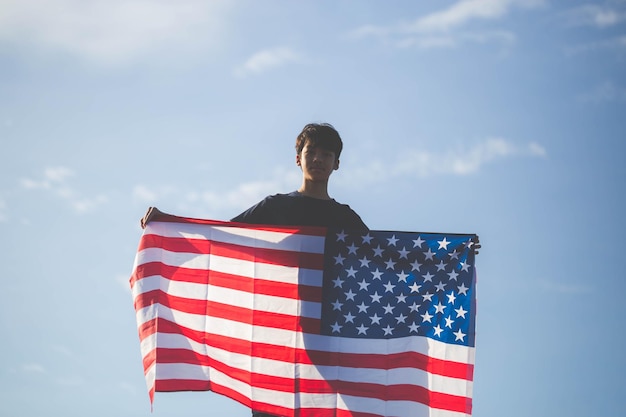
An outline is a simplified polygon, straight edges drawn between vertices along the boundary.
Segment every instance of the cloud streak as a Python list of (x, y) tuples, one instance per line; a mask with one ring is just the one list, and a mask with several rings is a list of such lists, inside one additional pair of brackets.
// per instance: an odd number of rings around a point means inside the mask
[(352, 31), (348, 36), (354, 39), (374, 37), (390, 43), (401, 48), (412, 46), (416, 46), (423, 49), (442, 47), (452, 47), (467, 43), (474, 43), (497, 42), (505, 44), (509, 44), (515, 41), (515, 35), (509, 31), (501, 30), (469, 30), (465, 28), (471, 25), (473, 21), (496, 20), (503, 18), (514, 8), (535, 8), (543, 5), (545, 1), (539, 0), (461, 0), (446, 8), (420, 17), (409, 23), (400, 23), (390, 26), (365, 25)]
[(136, 57), (167, 45), (176, 45), (176, 49), (202, 45), (208, 40), (217, 38), (206, 32), (217, 32), (221, 27), (220, 23), (226, 3), (221, 1), (206, 2), (199, 0), (182, 0), (174, 2), (163, 0), (57, 0), (53, 2), (43, 2), (35, 0), (4, 0), (0, 13), (0, 43), (27, 44), (41, 49), (65, 53), (108, 66), (127, 64)]
[(104, 194), (100, 194), (94, 197), (85, 197), (70, 186), (68, 179), (74, 176), (74, 172), (69, 168), (60, 166), (60, 167), (45, 168), (42, 179), (21, 178), (19, 181), (20, 186), (27, 190), (43, 190), (54, 194), (69, 203), (70, 207), (77, 213), (84, 213), (95, 209), (109, 200)]
[(346, 173), (340, 178), (340, 182), (347, 184), (364, 183), (377, 183), (391, 181), (399, 177), (408, 177), (422, 179), (439, 175), (449, 175), (464, 176), (473, 174), (477, 172), (489, 163), (510, 157), (526, 156), (524, 157), (547, 157), (547, 151), (539, 144), (533, 142), (520, 146), (501, 138), (491, 138), (469, 149), (457, 149), (439, 153), (417, 149), (411, 150), (400, 155), (394, 160), (388, 162), (376, 161), (369, 165), (360, 168), (350, 173)]
[(267, 49), (256, 52), (243, 64), (234, 69), (234, 75), (241, 78), (271, 70), (288, 64), (297, 62), (301, 60), (301, 56), (288, 47), (277, 47), (275, 48)]

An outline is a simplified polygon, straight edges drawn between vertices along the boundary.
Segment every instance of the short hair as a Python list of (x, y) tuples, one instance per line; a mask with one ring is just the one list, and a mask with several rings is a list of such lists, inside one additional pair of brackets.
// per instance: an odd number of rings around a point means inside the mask
[(296, 139), (296, 150), (298, 155), (300, 154), (307, 143), (311, 146), (320, 148), (334, 152), (337, 159), (338, 159), (341, 153), (343, 146), (341, 138), (338, 132), (331, 124), (325, 123), (312, 123), (306, 125)]

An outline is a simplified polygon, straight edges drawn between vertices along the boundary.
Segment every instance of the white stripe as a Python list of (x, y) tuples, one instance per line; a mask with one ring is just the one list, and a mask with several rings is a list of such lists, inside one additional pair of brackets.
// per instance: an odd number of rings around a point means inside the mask
[[(190, 329), (249, 341), (254, 334), (254, 342), (275, 345), (280, 347), (287, 346), (312, 350), (367, 354), (392, 354), (409, 352), (426, 353), (432, 358), (456, 362), (474, 364), (474, 347), (448, 344), (421, 336), (412, 336), (395, 339), (360, 339), (308, 334), (238, 322), (214, 317), (209, 317), (181, 312), (160, 306), (158, 316)], [(137, 312), (138, 325), (156, 316), (147, 314), (144, 310), (149, 309), (154, 306), (149, 306)]]
[(167, 251), (159, 248), (147, 248), (137, 253), (135, 264), (135, 271), (139, 265), (151, 262), (160, 262), (168, 266), (192, 269), (204, 271), (214, 271), (239, 276), (262, 279), (285, 283), (317, 286), (321, 287), (323, 279), (323, 271), (310, 269), (247, 261), (234, 258), (230, 258), (214, 255)]
[[(144, 231), (144, 235), (153, 234), (166, 237), (178, 238), (199, 239), (235, 244), (243, 246), (314, 253), (323, 253), (325, 237), (296, 233), (297, 228), (293, 228), (294, 233), (260, 230), (249, 227), (227, 226), (213, 226), (204, 224), (176, 223), (174, 227), (170, 222), (157, 222), (149, 223)], [(284, 227), (288, 231), (290, 227)]]
[[(240, 370), (266, 375), (293, 379), (298, 378), (316, 380), (338, 380), (357, 383), (371, 383), (385, 386), (397, 384), (409, 384), (426, 387), (432, 391), (445, 393), (453, 395), (469, 397), (467, 389), (472, 387), (472, 382), (461, 379), (432, 374), (425, 371), (413, 368), (396, 368), (387, 370), (338, 366), (324, 366), (304, 364), (298, 364), (296, 369), (293, 365), (293, 361), (285, 362), (235, 353), (201, 344), (188, 340), (183, 335), (167, 334), (159, 334), (158, 343), (160, 348), (177, 349), (188, 349), (200, 354), (208, 356), (217, 361)], [(158, 375), (158, 379), (162, 379), (162, 375)], [(145, 350), (146, 354), (151, 350)]]

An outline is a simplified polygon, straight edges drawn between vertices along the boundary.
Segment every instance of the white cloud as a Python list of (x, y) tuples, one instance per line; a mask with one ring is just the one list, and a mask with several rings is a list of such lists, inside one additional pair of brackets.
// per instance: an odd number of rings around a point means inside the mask
[(178, 48), (202, 44), (217, 37), (209, 35), (220, 29), (221, 16), (227, 2), (220, 1), (182, 0), (177, 1), (159, 0), (56, 0), (52, 1), (30, 0), (4, 0), (0, 9), (0, 42), (5, 42), (34, 45), (41, 48), (68, 53), (96, 62), (109, 65), (118, 65), (126, 62), (141, 54), (169, 45), (174, 45)]
[(547, 157), (546, 149), (534, 142), (521, 146), (501, 138), (491, 138), (469, 149), (456, 149), (441, 153), (437, 153), (417, 149), (404, 152), (392, 161), (386, 162), (376, 161), (344, 175), (340, 178), (339, 182), (346, 184), (383, 182), (403, 177), (425, 178), (437, 175), (456, 175), (463, 176), (472, 174), (477, 172), (486, 164), (509, 157), (518, 156)]
[(234, 74), (239, 77), (245, 77), (249, 75), (264, 72), (291, 63), (297, 62), (301, 60), (301, 57), (291, 49), (286, 47), (278, 47), (270, 49), (262, 50), (252, 55), (245, 63), (234, 70)]
[(21, 178), (19, 182), (22, 187), (26, 189), (35, 190), (40, 189), (48, 191), (67, 201), (74, 211), (78, 213), (84, 213), (90, 211), (109, 201), (106, 195), (101, 194), (91, 197), (87, 197), (83, 196), (73, 188), (69, 184), (67, 180), (74, 176), (74, 172), (69, 168), (60, 166), (62, 167), (45, 168), (42, 179)]
[(592, 4), (588, 4), (576, 7), (566, 11), (563, 15), (567, 24), (573, 26), (593, 26), (601, 29), (611, 27), (620, 24), (626, 20), (626, 10), (619, 10), (612, 5), (605, 3), (604, 5)]
[(22, 366), (22, 370), (27, 373), (34, 373), (41, 374), (46, 373), (46, 371), (44, 367), (38, 363), (27, 363)]
[(353, 39), (368, 37), (375, 37), (389, 42), (399, 47), (416, 46), (421, 48), (450, 47), (465, 43), (474, 43), (497, 42), (507, 44), (512, 43), (516, 38), (514, 34), (505, 30), (476, 30), (464, 29), (474, 21), (487, 20), (497, 20), (507, 15), (512, 8), (534, 8), (544, 4), (544, 0), (460, 0), (447, 8), (420, 17), (409, 23), (400, 23), (388, 27), (368, 25), (353, 30), (349, 35)]
[(582, 284), (570, 283), (561, 283), (553, 281), (541, 280), (539, 283), (542, 288), (546, 291), (551, 292), (555, 292), (561, 294), (567, 294), (571, 295), (580, 294), (591, 293), (591, 287)]
[(597, 104), (606, 102), (621, 101), (626, 101), (626, 89), (616, 86), (612, 81), (605, 81), (595, 86), (591, 89), (579, 95), (578, 100), (583, 103)]

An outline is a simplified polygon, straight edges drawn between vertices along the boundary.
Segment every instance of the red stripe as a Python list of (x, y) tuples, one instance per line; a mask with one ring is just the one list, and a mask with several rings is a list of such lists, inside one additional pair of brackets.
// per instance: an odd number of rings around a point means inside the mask
[(251, 310), (246, 308), (205, 300), (192, 299), (172, 296), (160, 290), (154, 290), (138, 295), (135, 299), (134, 305), (136, 310), (155, 304), (176, 310), (198, 315), (205, 315), (244, 323), (249, 325), (269, 327), (294, 331), (305, 330), (308, 332), (315, 331), (319, 332), (320, 323), (319, 319), (310, 318), (257, 310)]
[(144, 277), (159, 276), (174, 281), (210, 285), (253, 293), (299, 299), (304, 301), (321, 302), (322, 298), (322, 287), (284, 283), (256, 278), (252, 278), (219, 272), (185, 268), (166, 265), (159, 262), (150, 262), (138, 266), (131, 278), (131, 286)]
[(159, 248), (168, 251), (180, 253), (211, 254), (246, 261), (280, 265), (291, 267), (300, 267), (310, 269), (323, 269), (323, 254), (287, 250), (271, 249), (238, 245), (224, 242), (212, 241), (204, 239), (178, 238), (172, 238), (149, 234), (143, 236), (140, 242), (139, 250), (150, 248)]
[[(283, 361), (290, 361), (301, 364), (323, 366), (340, 366), (359, 368), (382, 369), (410, 368), (419, 369), (432, 374), (472, 381), (474, 365), (434, 358), (415, 352), (410, 352), (391, 354), (366, 354), (329, 352), (292, 348), (278, 349), (276, 345), (260, 343), (192, 330), (176, 324), (162, 318), (157, 318), (157, 325), (145, 323), (139, 330), (141, 340), (154, 333), (157, 328), (159, 333), (179, 334), (195, 342), (234, 353), (261, 357), (272, 360)], [(209, 358), (203, 357), (202, 361), (196, 364), (209, 366)], [(170, 363), (175, 363), (177, 358), (172, 358)], [(164, 361), (161, 356), (159, 362)]]

